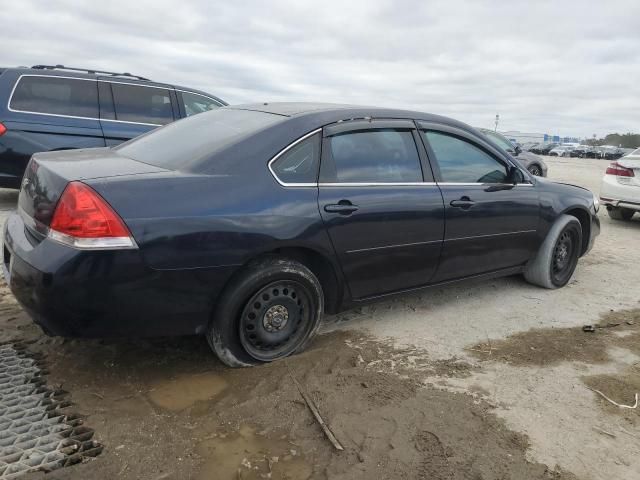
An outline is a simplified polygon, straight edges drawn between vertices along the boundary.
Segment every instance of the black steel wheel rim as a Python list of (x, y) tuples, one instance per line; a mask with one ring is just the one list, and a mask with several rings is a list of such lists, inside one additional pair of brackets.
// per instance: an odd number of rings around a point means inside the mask
[(536, 166), (531, 166), (529, 170), (530, 173), (535, 176), (541, 176), (541, 172), (539, 168)]
[(270, 361), (287, 356), (296, 351), (307, 336), (311, 328), (314, 313), (311, 292), (299, 282), (282, 280), (273, 282), (261, 288), (247, 302), (241, 314), (239, 328), (240, 340), (243, 347), (250, 356), (259, 361)]
[(574, 268), (577, 249), (577, 236), (575, 232), (569, 229), (565, 229), (561, 234), (554, 247), (552, 259), (552, 273), (553, 279), (556, 284), (565, 284), (572, 273)]

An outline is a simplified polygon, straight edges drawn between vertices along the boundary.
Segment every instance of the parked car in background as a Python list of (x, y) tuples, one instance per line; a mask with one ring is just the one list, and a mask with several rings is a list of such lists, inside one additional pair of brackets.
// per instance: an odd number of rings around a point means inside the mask
[(160, 83), (127, 73), (116, 73), (85, 69), (67, 68), (61, 65), (53, 66), (38, 65), (30, 68), (0, 68), (0, 187), (19, 188), (29, 158), (36, 152), (93, 147), (113, 146), (174, 120), (226, 105), (224, 101), (214, 96), (197, 90)]
[(568, 157), (569, 157), (571, 152), (573, 149), (573, 147), (569, 146), (560, 145), (550, 150), (548, 153), (549, 156)]
[(611, 218), (617, 220), (630, 220), (636, 212), (640, 212), (640, 147), (628, 155), (617, 160), (611, 163), (606, 170), (602, 182), (600, 194), (600, 199), (603, 205), (605, 205), (608, 213)]
[(587, 150), (583, 153), (582, 158), (595, 158), (593, 159), (601, 158), (601, 151), (600, 147), (595, 146), (597, 147), (591, 147), (593, 148)]
[(601, 158), (609, 160), (613, 160), (621, 158), (625, 154), (624, 150), (618, 147), (612, 146), (603, 146), (601, 152)]
[(536, 143), (528, 147), (527, 151), (528, 151), (535, 154), (539, 154), (539, 150), (545, 145), (542, 143)]
[(304, 349), (318, 329), (324, 311), (335, 312), (382, 297), (460, 280), (522, 274), (530, 283), (554, 290), (569, 283), (580, 257), (588, 252), (600, 230), (597, 198), (587, 189), (534, 177), (493, 142), (468, 125), (441, 116), (392, 109), (314, 104), (263, 104), (221, 108), (175, 122), (117, 147), (35, 154), (27, 168), (17, 211), (5, 221), (3, 267), (9, 287), (28, 313), (50, 334), (83, 337), (204, 334), (222, 362), (235, 367), (276, 360)]
[(586, 158), (588, 152), (591, 152), (593, 149), (593, 147), (586, 145), (580, 145), (571, 150), (569, 156), (572, 157), (582, 158)]
[(512, 144), (507, 137), (498, 132), (487, 129), (478, 129), (492, 141), (496, 143), (501, 148), (514, 157), (516, 161), (529, 171), (532, 175), (545, 177), (547, 176), (548, 168), (546, 164), (541, 157), (530, 152), (525, 151), (524, 152), (520, 146)]
[(532, 153), (540, 155), (548, 155), (549, 151), (559, 145), (556, 143), (539, 143), (534, 147), (529, 150)]

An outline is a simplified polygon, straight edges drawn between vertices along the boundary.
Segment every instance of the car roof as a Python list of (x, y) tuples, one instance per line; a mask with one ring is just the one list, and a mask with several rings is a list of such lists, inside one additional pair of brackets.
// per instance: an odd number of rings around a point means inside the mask
[(234, 105), (226, 108), (255, 111), (293, 118), (297, 117), (310, 116), (335, 117), (336, 121), (366, 118), (405, 119), (413, 119), (446, 124), (473, 131), (472, 127), (456, 120), (443, 116), (417, 111), (369, 106), (362, 106), (345, 104), (298, 102), (266, 102), (250, 104)]

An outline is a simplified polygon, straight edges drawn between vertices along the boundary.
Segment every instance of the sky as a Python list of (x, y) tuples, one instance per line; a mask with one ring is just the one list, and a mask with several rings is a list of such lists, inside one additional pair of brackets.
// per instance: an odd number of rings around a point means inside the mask
[(0, 66), (51, 64), (129, 72), (156, 80), (206, 90), (232, 104), (271, 101), (320, 101), (405, 108), (449, 116), (478, 127), (493, 127), (496, 113), (500, 115), (499, 129), (587, 137), (611, 133), (640, 132), (640, 0), (577, 1), (497, 0), (350, 0), (313, 2), (288, 0), (214, 0), (152, 1), (0, 0), (1, 41)]

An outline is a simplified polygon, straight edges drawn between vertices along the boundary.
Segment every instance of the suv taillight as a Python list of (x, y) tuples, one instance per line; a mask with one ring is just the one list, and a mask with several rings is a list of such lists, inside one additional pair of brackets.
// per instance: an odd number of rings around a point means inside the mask
[(0, 125), (0, 136), (2, 136), (5, 132), (6, 134), (7, 129), (1, 122)]
[(606, 170), (606, 174), (610, 175), (626, 177), (634, 177), (635, 175), (633, 169), (628, 168), (624, 167), (617, 162), (612, 162)]
[(75, 181), (68, 184), (56, 206), (50, 225), (48, 236), (55, 241), (80, 249), (111, 249), (136, 248), (136, 244), (127, 227), (121, 218), (101, 196), (90, 187), (83, 183)]

